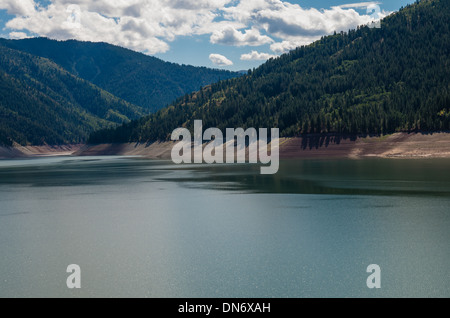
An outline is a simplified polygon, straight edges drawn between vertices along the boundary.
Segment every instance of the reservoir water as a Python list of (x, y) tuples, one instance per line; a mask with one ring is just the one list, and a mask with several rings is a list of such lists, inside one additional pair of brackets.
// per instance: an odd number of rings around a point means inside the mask
[[(260, 176), (259, 166), (244, 165), (218, 166), (174, 166), (170, 162), (118, 157), (59, 157), (25, 160), (0, 160), (0, 297), (350, 297), (450, 297), (450, 160), (370, 160), (282, 161), (277, 176)], [(67, 266), (75, 263), (81, 267), (81, 289), (71, 290), (66, 287)], [(366, 270), (372, 263), (381, 267), (381, 289), (369, 289), (365, 283), (369, 275)]]

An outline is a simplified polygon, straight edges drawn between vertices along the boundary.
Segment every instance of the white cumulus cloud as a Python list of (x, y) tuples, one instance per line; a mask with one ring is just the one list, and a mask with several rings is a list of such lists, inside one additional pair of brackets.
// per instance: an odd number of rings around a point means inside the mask
[(214, 31), (210, 38), (210, 42), (214, 44), (220, 44), (234, 46), (259, 46), (270, 43), (274, 42), (271, 38), (265, 35), (261, 35), (259, 30), (254, 28), (241, 32), (230, 26), (229, 26), (222, 29)]
[(21, 32), (11, 32), (9, 35), (10, 38), (13, 39), (24, 39), (29, 38), (31, 37), (26, 34), (27, 33)]
[(241, 55), (241, 60), (250, 61), (263, 61), (268, 60), (268, 59), (277, 57), (278, 56), (266, 53), (259, 53), (258, 51), (254, 51), (254, 50), (250, 53)]
[(233, 65), (233, 62), (226, 57), (222, 55), (218, 54), (210, 54), (209, 58), (211, 62), (215, 65), (220, 66), (229, 66)]
[[(326, 10), (320, 10), (313, 8), (304, 8), (297, 4), (293, 4), (289, 2), (280, 0), (252, 0), (250, 1), (241, 1), (235, 6), (228, 7), (224, 9), (225, 13), (224, 16), (228, 19), (238, 21), (245, 24), (251, 24), (267, 34), (273, 38), (277, 38), (283, 41), (271, 44), (273, 51), (277, 53), (282, 53), (292, 49), (299, 45), (308, 44), (318, 39), (322, 36), (333, 33), (335, 31), (345, 31), (356, 28), (359, 25), (366, 24), (374, 20), (374, 13), (369, 12), (369, 9), (377, 8), (377, 2), (364, 2), (363, 5), (336, 6)], [(354, 10), (355, 6), (359, 8), (363, 7), (368, 8), (368, 14), (360, 14)], [(383, 11), (376, 14), (377, 19), (385, 17), (388, 13)]]
[(300, 46), (309, 44), (315, 40), (314, 36), (311, 38), (304, 38), (300, 40), (297, 40), (293, 39), (289, 41), (285, 41), (274, 43), (270, 46), (270, 49), (274, 52), (278, 54), (280, 54), (288, 52)]
[(373, 2), (363, 2), (355, 3), (345, 4), (337, 6), (337, 7), (344, 8), (367, 8), (375, 5), (379, 5), (383, 3), (379, 2), (375, 2), (371, 1)]
[(0, 3), (0, 9), (7, 10), (9, 14), (14, 15), (21, 16), (25, 16), (32, 15), (35, 11), (36, 3), (32, 0), (19, 0), (15, 1), (7, 0), (2, 0)]
[[(0, 0), (0, 10), (5, 10), (15, 18), (6, 23), (5, 31), (12, 38), (23, 37), (27, 35), (37, 35), (61, 40), (74, 39), (97, 42), (102, 41), (107, 42), (150, 54), (161, 53), (170, 50), (170, 42), (181, 36), (194, 36), (208, 35), (212, 44), (236, 46), (251, 46), (256, 47), (269, 44), (274, 52), (278, 54), (293, 48), (297, 45), (308, 44), (324, 35), (337, 31), (344, 31), (373, 21), (374, 17), (381, 18), (389, 14), (379, 10), (378, 2), (366, 2), (332, 7), (327, 10), (307, 9), (286, 0), (68, 0), (51, 0), (44, 6), (37, 0)], [(367, 13), (359, 14), (354, 8), (367, 8)]]

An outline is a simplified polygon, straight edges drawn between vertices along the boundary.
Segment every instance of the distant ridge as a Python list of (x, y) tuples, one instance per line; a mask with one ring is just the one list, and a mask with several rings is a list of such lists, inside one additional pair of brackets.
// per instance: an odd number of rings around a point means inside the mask
[(0, 145), (12, 146), (15, 142), (22, 145), (38, 145), (49, 144), (54, 145), (84, 142), (91, 132), (102, 128), (113, 127), (140, 117), (145, 113), (143, 109), (120, 99), (90, 83), (73, 75), (49, 60), (0, 46)]
[(73, 40), (65, 41), (58, 41), (45, 38), (32, 38), (34, 39), (14, 40), (0, 39), (0, 45), (49, 59), (62, 67), (76, 76), (91, 82), (114, 95), (131, 103), (142, 107), (149, 112), (158, 110), (172, 102), (179, 97), (198, 90), (202, 87), (216, 82), (240, 76), (240, 73), (208, 68), (182, 65), (166, 62), (154, 57), (149, 56), (120, 47), (105, 43), (82, 42)]

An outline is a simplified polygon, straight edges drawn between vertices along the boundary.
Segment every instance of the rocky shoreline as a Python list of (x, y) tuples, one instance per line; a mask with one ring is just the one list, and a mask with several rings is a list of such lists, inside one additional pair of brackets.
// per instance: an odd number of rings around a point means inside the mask
[[(352, 159), (375, 158), (450, 158), (450, 133), (443, 132), (441, 133), (397, 133), (392, 135), (380, 137), (318, 136), (313, 135), (300, 138), (286, 138), (280, 140), (280, 159), (316, 159), (345, 158)], [(0, 147), (0, 159), (6, 159), (52, 156), (103, 156), (107, 155), (130, 156), (139, 156), (151, 159), (167, 160), (171, 159), (171, 152), (174, 142), (157, 142), (148, 144), (140, 143), (85, 145), (43, 146), (32, 146), (24, 147), (18, 146), (10, 148)]]

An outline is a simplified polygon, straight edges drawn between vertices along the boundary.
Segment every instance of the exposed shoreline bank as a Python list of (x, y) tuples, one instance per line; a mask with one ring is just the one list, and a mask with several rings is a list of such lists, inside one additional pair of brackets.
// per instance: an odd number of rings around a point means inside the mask
[[(333, 159), (396, 158), (450, 158), (450, 133), (443, 132), (441, 133), (397, 133), (392, 135), (380, 137), (365, 137), (325, 136), (311, 136), (300, 138), (286, 138), (280, 140), (280, 159)], [(171, 159), (171, 152), (174, 142), (159, 142), (150, 144), (137, 143), (117, 144), (82, 145), (46, 146), (13, 147), (13, 148), (0, 147), (0, 159), (27, 158), (51, 156), (100, 156), (109, 155), (132, 156), (140, 156), (151, 159), (167, 160)]]
[(44, 157), (61, 156), (70, 156), (72, 155), (84, 147), (85, 145), (80, 144), (76, 145), (67, 145), (51, 146), (47, 145), (43, 146), (21, 146), (17, 145), (13, 147), (0, 147), (0, 159), (7, 159), (30, 158)]

